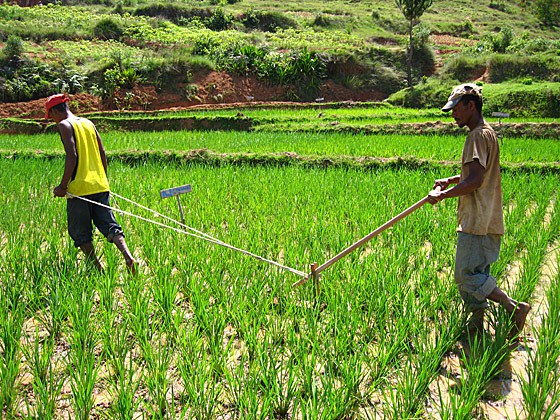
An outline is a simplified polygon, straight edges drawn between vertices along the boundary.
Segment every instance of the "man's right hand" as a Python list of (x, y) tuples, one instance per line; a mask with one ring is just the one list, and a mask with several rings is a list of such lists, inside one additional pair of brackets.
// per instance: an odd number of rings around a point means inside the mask
[(430, 192), (427, 197), (428, 202), (433, 205), (434, 205), (445, 198), (444, 194), (446, 193), (439, 188), (435, 186), (434, 190), (430, 191)]
[(55, 197), (65, 197), (67, 193), (67, 188), (66, 188), (61, 185), (56, 186), (53, 191)]

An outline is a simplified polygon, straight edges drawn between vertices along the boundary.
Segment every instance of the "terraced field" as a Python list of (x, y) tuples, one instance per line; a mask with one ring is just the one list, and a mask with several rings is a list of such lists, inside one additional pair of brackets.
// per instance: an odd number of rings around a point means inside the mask
[[(426, 205), (323, 272), (320, 280), (295, 288), (291, 285), (309, 272), (311, 263), (325, 261), (428, 194), (436, 178), (456, 174), (464, 134), (383, 135), (265, 130), (251, 131), (101, 132), (110, 157), (109, 175), (114, 196), (113, 204), (141, 270), (134, 278), (127, 273), (116, 250), (97, 235), (95, 240), (105, 271), (94, 272), (72, 246), (66, 232), (64, 200), (51, 197), (63, 169), (62, 147), (56, 134), (5, 135), (0, 138), (0, 186), (4, 201), (0, 209), (0, 360), (0, 404), (5, 418), (116, 418), (261, 419), (432, 418), (556, 418), (560, 415), (559, 360), (560, 313), (558, 143), (554, 138), (508, 137), (501, 138), (506, 229), (500, 259), (492, 271), (512, 297), (528, 301), (534, 306), (519, 346), (507, 341), (507, 315), (494, 307), (483, 342), (467, 348), (461, 338), (464, 314), (453, 278), (456, 202), (450, 199), (433, 207)], [(175, 199), (160, 199), (159, 190), (188, 183), (193, 192), (181, 196), (185, 225), (171, 222), (180, 218)], [(285, 110), (267, 118), (281, 120)]]

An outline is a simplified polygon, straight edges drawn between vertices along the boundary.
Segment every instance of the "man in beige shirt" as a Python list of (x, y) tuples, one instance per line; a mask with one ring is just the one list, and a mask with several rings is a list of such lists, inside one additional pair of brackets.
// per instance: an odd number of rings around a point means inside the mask
[(474, 84), (463, 84), (455, 88), (442, 111), (452, 111), (452, 116), (459, 127), (467, 126), (470, 131), (463, 148), (460, 174), (452, 177), (436, 180), (433, 186), (442, 188), (429, 193), (429, 200), (432, 205), (446, 198), (458, 197), (458, 235), (455, 265), (455, 280), (460, 294), (467, 308), (471, 313), (468, 329), (468, 334), (479, 333), (483, 330), (484, 311), (489, 305), (487, 299), (501, 304), (512, 317), (513, 323), (512, 336), (517, 337), (522, 330), (528, 313), (531, 307), (528, 303), (515, 301), (497, 286), (496, 279), (490, 275), (490, 265), (498, 259), (500, 248), (501, 237), (504, 233), (501, 181), (499, 157), (499, 146), (495, 132), (482, 116), (482, 92), (480, 87)]

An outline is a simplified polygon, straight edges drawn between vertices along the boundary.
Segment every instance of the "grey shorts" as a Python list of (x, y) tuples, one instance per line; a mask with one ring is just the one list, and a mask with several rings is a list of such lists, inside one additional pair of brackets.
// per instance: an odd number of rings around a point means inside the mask
[(455, 280), (460, 294), (468, 310), (472, 311), (478, 309), (488, 307), (487, 296), (496, 288), (497, 284), (495, 277), (490, 275), (490, 267), (499, 257), (501, 239), (501, 235), (475, 235), (459, 232), (458, 235), (455, 266)]
[[(111, 242), (115, 235), (123, 234), (122, 228), (117, 222), (113, 214), (112, 210), (77, 198), (67, 199), (67, 212), (68, 232), (76, 247), (91, 242), (93, 238), (93, 223), (104, 236)], [(84, 198), (109, 206), (109, 191), (85, 196)]]

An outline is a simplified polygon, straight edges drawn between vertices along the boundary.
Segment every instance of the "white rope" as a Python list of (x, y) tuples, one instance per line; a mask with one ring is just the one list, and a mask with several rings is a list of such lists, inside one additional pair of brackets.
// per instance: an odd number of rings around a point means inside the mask
[(281, 264), (277, 262), (270, 260), (245, 250), (241, 249), (217, 239), (195, 229), (187, 226), (182, 223), (161, 214), (154, 210), (148, 208), (111, 192), (114, 195), (166, 219), (173, 221), (183, 227), (196, 232), (194, 233), (181, 229), (153, 220), (134, 214), (130, 212), (113, 207), (79, 196), (67, 193), (67, 197), (75, 198), (100, 206), (137, 219), (170, 229), (176, 232), (181, 233), (219, 245), (239, 252), (293, 273), (302, 277), (306, 277), (308, 274), (298, 270)]
[(142, 205), (131, 200), (116, 193), (112, 192), (111, 191), (111, 195), (118, 198), (128, 202), (141, 208), (154, 214), (154, 215), (170, 221), (182, 227), (192, 231), (198, 234), (206, 237), (217, 242), (222, 242), (216, 238), (212, 237), (212, 236), (188, 226), (179, 221), (160, 213), (155, 210)]

